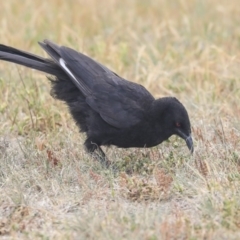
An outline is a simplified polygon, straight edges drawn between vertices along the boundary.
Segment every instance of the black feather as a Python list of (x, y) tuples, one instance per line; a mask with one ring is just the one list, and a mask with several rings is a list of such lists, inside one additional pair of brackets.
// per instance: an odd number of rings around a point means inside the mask
[(12, 62), (44, 72), (56, 76), (50, 78), (52, 85), (51, 94), (56, 98), (66, 102), (72, 115), (81, 131), (86, 133), (87, 137), (85, 144), (88, 151), (92, 152), (102, 145), (113, 145), (124, 148), (135, 147), (151, 147), (159, 144), (174, 134), (183, 138), (186, 142), (190, 150), (193, 151), (193, 145), (191, 137), (191, 127), (187, 111), (181, 103), (175, 98), (168, 97), (155, 100), (155, 98), (142, 86), (124, 79), (101, 64), (87, 56), (72, 49), (56, 45), (48, 40), (44, 40), (40, 45), (49, 55), (52, 59), (46, 59), (8, 46), (0, 45), (0, 60)]

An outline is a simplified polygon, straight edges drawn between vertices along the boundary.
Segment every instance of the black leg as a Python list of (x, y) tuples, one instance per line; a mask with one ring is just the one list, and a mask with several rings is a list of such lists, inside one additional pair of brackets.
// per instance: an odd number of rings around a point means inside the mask
[(100, 146), (89, 139), (87, 139), (84, 144), (88, 152), (90, 153), (100, 161), (103, 166), (108, 167), (110, 166), (110, 162), (107, 158), (104, 152), (101, 148)]
[[(102, 147), (98, 147), (95, 152), (97, 155), (99, 160), (103, 166), (104, 166), (108, 168), (111, 164), (111, 163), (107, 158), (104, 152), (101, 148)], [(97, 153), (96, 152), (97, 150)]]

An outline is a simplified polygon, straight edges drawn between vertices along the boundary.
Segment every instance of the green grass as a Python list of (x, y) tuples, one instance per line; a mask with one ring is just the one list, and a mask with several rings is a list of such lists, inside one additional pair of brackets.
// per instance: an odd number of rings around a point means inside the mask
[(51, 98), (50, 93), (50, 84), (42, 74), (16, 65), (0, 61), (0, 236), (4, 239), (149, 239), (240, 239), (240, 76), (239, 72), (240, 54), (240, 9), (238, 0), (180, 1), (154, 0), (146, 1), (142, 0), (74, 1), (53, 0), (49, 1), (31, 0), (20, 1), (9, 0), (1, 2), (0, 15), (0, 42), (12, 46), (46, 56), (37, 43), (46, 38), (88, 54), (109, 67), (123, 77), (142, 84), (153, 93), (155, 97), (176, 96), (186, 107), (191, 118), (195, 149), (195, 153), (191, 157), (184, 142), (175, 137), (153, 149), (117, 149), (113, 147), (106, 150), (109, 160), (114, 163), (115, 171), (105, 169), (93, 158), (85, 153), (83, 147), (84, 135), (79, 133), (64, 104)]

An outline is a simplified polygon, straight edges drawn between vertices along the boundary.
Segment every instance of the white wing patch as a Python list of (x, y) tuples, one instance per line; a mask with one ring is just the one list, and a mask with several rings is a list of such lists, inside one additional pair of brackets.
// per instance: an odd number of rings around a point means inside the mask
[(59, 60), (60, 65), (64, 68), (64, 69), (76, 82), (77, 83), (78, 83), (77, 79), (75, 77), (72, 73), (67, 67), (65, 62), (61, 57)]
[(67, 75), (70, 75), (72, 79), (75, 83), (77, 86), (86, 97), (88, 95), (91, 94), (91, 92), (86, 85), (81, 82), (77, 80), (77, 79), (74, 75), (66, 65), (66, 61), (65, 63), (64, 59), (60, 58), (59, 61), (59, 63), (64, 70), (69, 74)]

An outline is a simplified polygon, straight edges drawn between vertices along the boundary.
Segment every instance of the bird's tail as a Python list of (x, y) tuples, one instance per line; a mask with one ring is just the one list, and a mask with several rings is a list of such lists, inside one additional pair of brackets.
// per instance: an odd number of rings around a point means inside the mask
[(59, 66), (51, 60), (49, 59), (43, 58), (39, 56), (26, 52), (7, 46), (0, 44), (0, 60), (11, 62), (28, 67), (34, 69), (53, 75), (58, 76), (62, 74), (63, 74), (63, 72)]

